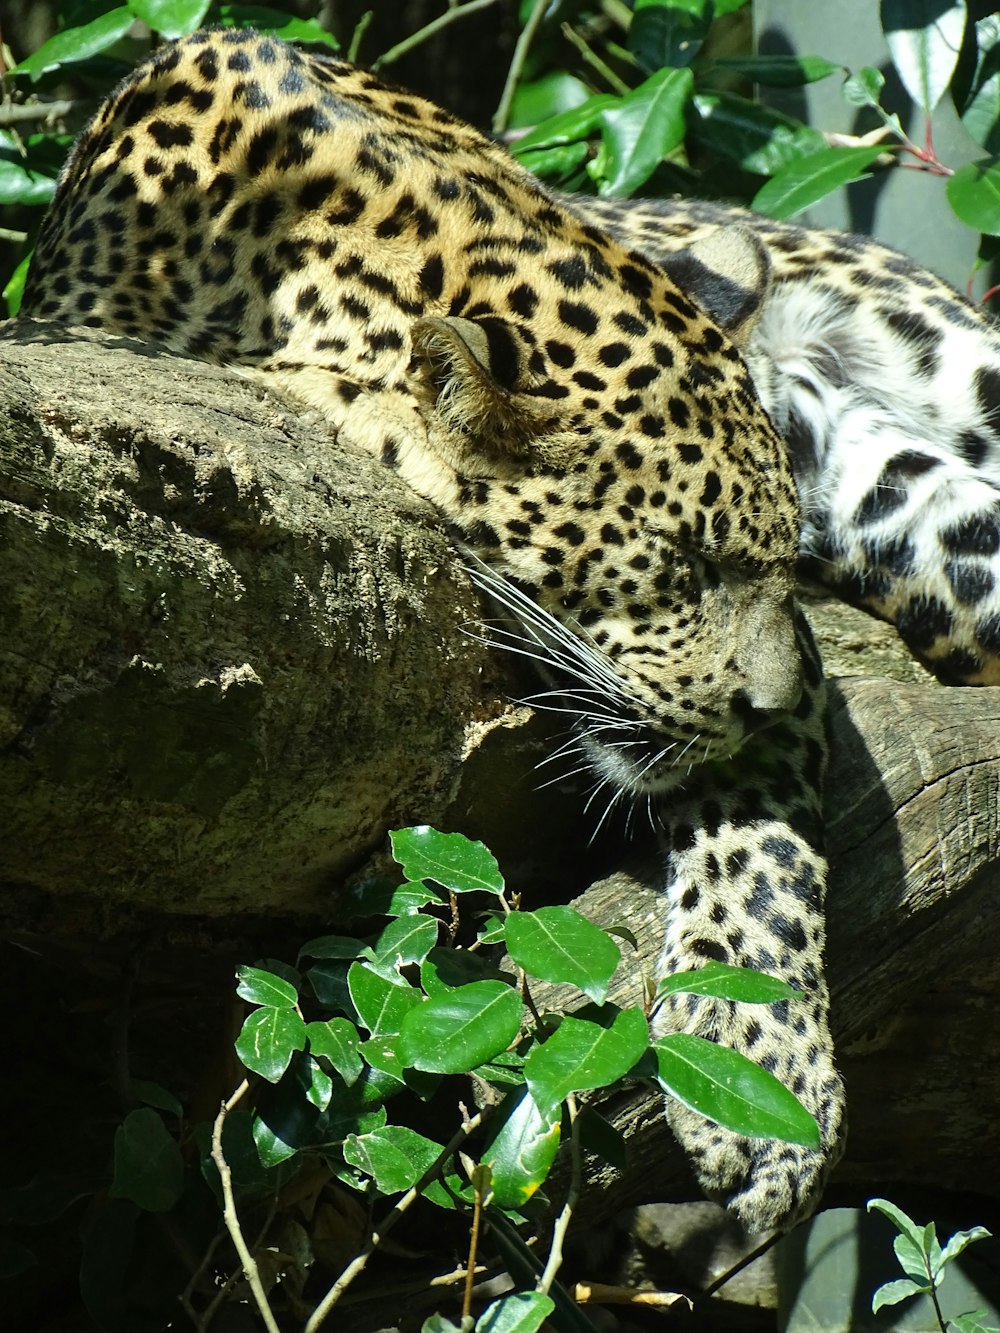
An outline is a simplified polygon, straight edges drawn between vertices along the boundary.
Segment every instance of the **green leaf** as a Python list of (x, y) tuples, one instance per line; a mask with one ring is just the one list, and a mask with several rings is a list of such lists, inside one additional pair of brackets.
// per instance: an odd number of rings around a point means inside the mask
[(605, 926), (604, 929), (608, 935), (619, 938), (623, 940), (630, 945), (634, 952), (639, 952), (639, 946), (638, 941), (632, 930), (623, 925), (617, 924)]
[(490, 1304), (475, 1324), (475, 1333), (535, 1333), (555, 1309), (555, 1303), (547, 1294), (537, 1291), (512, 1293), (501, 1297)]
[(184, 1164), (178, 1144), (166, 1128), (159, 1114), (151, 1108), (141, 1108), (130, 1113), (116, 1130), (114, 1142), (114, 1171), (109, 1197), (128, 1200), (148, 1212), (161, 1213), (169, 1211), (182, 1196), (184, 1181)]
[(801, 999), (801, 993), (778, 978), (749, 969), (734, 966), (709, 959), (698, 969), (671, 974), (663, 978), (658, 985), (656, 995), (658, 999), (679, 992), (710, 996), (748, 1003), (770, 1004), (785, 999)]
[(379, 1190), (386, 1194), (400, 1193), (409, 1189), (428, 1171), (443, 1151), (443, 1146), (404, 1126), (387, 1126), (367, 1134), (348, 1136), (344, 1143), (343, 1152), (345, 1160), (374, 1179)]
[(352, 960), (359, 958), (372, 959), (374, 955), (371, 947), (362, 940), (352, 937), (336, 935), (326, 935), (318, 937), (314, 937), (300, 947), (298, 958), (309, 957), (323, 959)]
[(505, 937), (505, 918), (495, 915), (489, 915), (484, 919), (476, 937), (477, 941), (482, 944), (494, 944), (502, 942)]
[(444, 834), (426, 825), (390, 832), (393, 855), (410, 881), (431, 880), (456, 893), (480, 890), (499, 895), (503, 894), (504, 883), (495, 858), (482, 843), (473, 841), (460, 834)]
[(211, 0), (129, 0), (129, 9), (154, 31), (171, 40), (192, 32), (200, 26), (211, 4)]
[(953, 211), (963, 222), (979, 231), (992, 235), (1000, 235), (1000, 156), (996, 156), (963, 165), (947, 180), (946, 194)]
[(398, 1080), (387, 1078), (382, 1072), (366, 1066), (359, 1080), (349, 1088), (336, 1089), (327, 1110), (316, 1117), (311, 1127), (309, 1143), (334, 1154), (339, 1154), (340, 1145), (348, 1134), (370, 1132), (385, 1125), (387, 1116), (383, 1101), (400, 1090)]
[[(932, 1275), (940, 1273), (942, 1258), (942, 1250), (937, 1238), (935, 1222), (931, 1221), (925, 1225), (923, 1232), (923, 1251), (927, 1255), (932, 1271)], [(932, 1276), (932, 1279), (937, 1286), (937, 1278)]]
[(358, 1051), (360, 1040), (355, 1026), (345, 1018), (333, 1018), (325, 1021), (314, 1021), (307, 1024), (306, 1029), (310, 1052), (315, 1056), (321, 1056), (329, 1060), (348, 1087), (356, 1081), (362, 1071), (362, 1061)]
[(29, 169), (16, 160), (0, 159), (0, 205), (20, 204), (33, 206), (47, 204), (54, 194), (56, 182), (54, 178)]
[(603, 146), (601, 153), (591, 166), (598, 180), (601, 194), (625, 198), (641, 187), (664, 158), (682, 142), (685, 130), (685, 108), (693, 89), (693, 76), (690, 69), (661, 69), (623, 98), (617, 106), (606, 109), (600, 116)]
[(966, 20), (966, 5), (963, 0), (949, 4), (944, 0), (880, 0), (882, 27), (895, 67), (906, 90), (929, 117), (949, 85), (959, 58)]
[(7, 305), (9, 318), (14, 318), (18, 313), (23, 298), (23, 294), (31, 259), (30, 253), (19, 262), (11, 277), (3, 289), (2, 295)]
[(907, 1276), (919, 1282), (928, 1282), (927, 1264), (923, 1248), (915, 1244), (908, 1235), (898, 1234), (894, 1239), (894, 1251), (901, 1268)]
[(68, 64), (79, 62), (106, 50), (122, 38), (135, 23), (135, 17), (129, 8), (121, 7), (109, 11), (89, 23), (57, 33), (11, 71), (13, 75), (27, 74), (35, 81), (47, 72)]
[(390, 980), (398, 980), (401, 968), (416, 963), (422, 962), (436, 942), (439, 927), (439, 923), (431, 917), (412, 915), (402, 917), (390, 922), (374, 945), (371, 969)]
[(329, 1074), (324, 1070), (315, 1057), (307, 1053), (305, 1057), (305, 1066), (308, 1071), (308, 1078), (304, 1088), (306, 1099), (320, 1111), (326, 1110), (331, 1100), (333, 1089), (333, 1082)]
[(525, 1076), (533, 1098), (543, 1114), (553, 1112), (570, 1092), (609, 1086), (628, 1073), (644, 1052), (648, 1043), (648, 1026), (644, 1015), (639, 1008), (620, 1010), (610, 1005), (597, 1012), (601, 1021), (566, 1016), (553, 1035), (533, 1048), (526, 1061)]
[(157, 1109), (179, 1118), (183, 1117), (183, 1108), (181, 1102), (170, 1092), (157, 1082), (131, 1078), (129, 1082), (129, 1092), (133, 1098)]
[(953, 1328), (959, 1333), (1000, 1333), (1000, 1329), (995, 1326), (986, 1324), (987, 1313), (984, 1309), (950, 1318), (949, 1323), (949, 1328)]
[(252, 1133), (260, 1164), (266, 1168), (273, 1168), (295, 1156), (298, 1149), (281, 1138), (261, 1116), (255, 1114), (252, 1124)]
[(536, 79), (519, 83), (513, 100), (509, 121), (511, 128), (534, 126), (556, 115), (573, 110), (587, 101), (591, 93), (582, 81), (564, 70), (552, 70)]
[(505, 938), (512, 961), (532, 975), (553, 983), (568, 983), (576, 986), (594, 1002), (600, 1005), (606, 999), (608, 985), (622, 956), (616, 943), (604, 932), (569, 906), (541, 907), (533, 912), (511, 912), (505, 921)]
[(360, 963), (353, 963), (348, 971), (348, 983), (350, 994), (362, 1024), (374, 1036), (399, 1033), (405, 1014), (414, 1007), (420, 1005), (422, 998), (420, 991), (405, 983), (392, 982)]
[(474, 981), (485, 980), (509, 980), (509, 974), (503, 974), (490, 962), (479, 953), (471, 953), (467, 950), (443, 946), (437, 946), (430, 950), (420, 969), (421, 984), (428, 996), (444, 993)]
[(766, 86), (781, 87), (799, 86), (819, 81), (843, 70), (843, 66), (818, 56), (789, 56), (760, 56), (740, 58), (722, 58), (711, 61), (704, 73), (726, 72)]
[(597, 130), (601, 115), (606, 109), (619, 105), (621, 99), (608, 94), (592, 97), (575, 109), (563, 112), (544, 121), (511, 145), (511, 151), (518, 159), (524, 154), (537, 149), (561, 147), (587, 138)]
[(667, 67), (680, 68), (690, 65), (700, 50), (714, 16), (715, 8), (711, 0), (636, 0), (633, 18), (628, 30), (628, 48), (648, 74)]
[(397, 884), (383, 877), (378, 877), (352, 885), (348, 897), (350, 917), (403, 916), (420, 910), (429, 903), (447, 904), (447, 896), (437, 886), (420, 883), (405, 882)]
[(483, 1080), (500, 1086), (520, 1085), (524, 1083), (524, 1069), (526, 1057), (514, 1049), (502, 1052), (491, 1060), (477, 1067), (473, 1072)]
[(698, 142), (726, 159), (737, 162), (744, 171), (764, 175), (772, 175), (806, 155), (826, 148), (826, 142), (820, 132), (767, 107), (730, 93), (698, 93), (692, 98), (688, 132)]
[(950, 1237), (943, 1248), (935, 1268), (935, 1275), (960, 1254), (971, 1244), (977, 1241), (990, 1238), (992, 1233), (982, 1226), (977, 1226), (970, 1229), (958, 1231)]
[(265, 1006), (249, 1014), (235, 1043), (236, 1051), (245, 1066), (271, 1083), (277, 1083), (288, 1066), (294, 1052), (304, 1049), (306, 1042), (306, 1026), (300, 1015), (292, 1009)]
[(996, 152), (1000, 147), (1000, 47), (997, 47), (986, 77), (979, 83), (962, 112), (962, 124), (972, 139), (988, 152)]
[(868, 174), (866, 169), (886, 150), (880, 145), (857, 148), (828, 148), (802, 158), (785, 168), (764, 185), (751, 203), (756, 211), (778, 219), (788, 219), (835, 190)]
[(561, 181), (567, 179), (587, 161), (590, 154), (590, 145), (586, 142), (577, 142), (563, 146), (536, 150), (528, 150), (518, 156), (522, 165), (540, 179)]
[(257, 5), (220, 5), (215, 13), (216, 20), (223, 26), (252, 27), (261, 32), (272, 33), (292, 42), (322, 43), (336, 50), (340, 49), (339, 43), (333, 34), (324, 29), (316, 19), (300, 19), (274, 8)]
[(401, 1029), (400, 1054), (405, 1064), (430, 1072), (457, 1073), (470, 1071), (505, 1050), (519, 1032), (523, 1010), (521, 998), (508, 984), (497, 981), (481, 981), (469, 984), (430, 999), (407, 1013)]
[(401, 1034), (395, 1033), (371, 1038), (362, 1044), (361, 1053), (364, 1059), (373, 1069), (393, 1082), (394, 1086), (385, 1086), (385, 1097), (392, 1095), (405, 1086), (425, 1100), (433, 1095), (440, 1083), (439, 1075), (416, 1070), (404, 1062), (399, 1052)]
[(539, 1109), (524, 1084), (507, 1095), (498, 1112), (499, 1125), (481, 1156), (482, 1162), (490, 1167), (492, 1175), (493, 1202), (501, 1209), (519, 1209), (531, 1198), (546, 1179), (560, 1144), (560, 1114), (546, 1116)]
[(737, 1133), (750, 1137), (777, 1138), (815, 1148), (819, 1146), (819, 1130), (813, 1117), (775, 1077), (738, 1052), (691, 1034), (675, 1033), (653, 1041), (658, 1063), (657, 1079), (664, 1091), (692, 1109)]
[(886, 1199), (878, 1198), (873, 1198), (867, 1201), (866, 1209), (870, 1214), (873, 1210), (880, 1212), (892, 1222), (900, 1233), (906, 1236), (918, 1250), (923, 1251), (924, 1247), (924, 1229), (915, 1222), (900, 1208)]
[(874, 1315), (883, 1307), (897, 1304), (911, 1296), (929, 1293), (932, 1289), (930, 1285), (926, 1283), (922, 1285), (907, 1278), (886, 1282), (877, 1289), (872, 1298), (872, 1311)]
[(847, 78), (843, 86), (842, 94), (847, 104), (858, 107), (870, 106), (878, 109), (885, 80), (881, 71), (873, 67), (863, 67)]
[[(268, 973), (283, 980), (294, 988), (297, 994), (302, 982), (302, 975), (297, 968), (281, 960), (265, 957), (255, 959), (252, 965), (255, 969)], [(273, 998), (264, 1002), (271, 1003), (277, 1003)]]
[(256, 1004), (282, 1008), (290, 1008), (296, 1006), (298, 999), (297, 990), (291, 983), (271, 972), (245, 964), (236, 970), (238, 979), (237, 994), (242, 998)]
[(310, 987), (318, 1002), (328, 1010), (344, 1014), (353, 1021), (358, 1017), (350, 993), (348, 982), (349, 966), (346, 961), (334, 960), (321, 960), (308, 970), (305, 975)]
[(461, 1333), (461, 1325), (454, 1322), (439, 1314), (435, 1314), (428, 1317), (421, 1326), (421, 1333)]
[(392, 1092), (400, 1090), (405, 1086), (406, 1067), (398, 1053), (399, 1033), (392, 1033), (377, 1037), (371, 1037), (361, 1045), (361, 1053), (365, 1061), (374, 1069), (394, 1080), (397, 1086)]

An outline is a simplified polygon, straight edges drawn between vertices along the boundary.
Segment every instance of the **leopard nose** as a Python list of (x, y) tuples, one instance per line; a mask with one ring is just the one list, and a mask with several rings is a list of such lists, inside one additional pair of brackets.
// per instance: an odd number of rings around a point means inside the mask
[(748, 734), (756, 733), (769, 727), (787, 715), (787, 709), (778, 707), (760, 707), (753, 704), (745, 690), (736, 690), (731, 699), (732, 712), (740, 719)]

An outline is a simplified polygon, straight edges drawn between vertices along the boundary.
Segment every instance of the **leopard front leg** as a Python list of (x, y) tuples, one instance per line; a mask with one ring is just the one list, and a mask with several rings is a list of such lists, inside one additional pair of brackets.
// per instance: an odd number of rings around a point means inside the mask
[(816, 668), (795, 717), (767, 731), (734, 760), (696, 774), (680, 794), (665, 798), (661, 810), (668, 846), (667, 925), (660, 975), (696, 968), (711, 958), (777, 975), (800, 992), (802, 998), (765, 1006), (678, 994), (670, 997), (654, 1017), (654, 1035), (686, 1030), (740, 1051), (782, 1081), (816, 1118), (821, 1136), (818, 1150), (769, 1139), (749, 1139), (726, 1130), (671, 1099), (666, 1110), (670, 1126), (689, 1155), (705, 1193), (725, 1204), (749, 1234), (789, 1227), (814, 1210), (830, 1169), (841, 1155), (845, 1123), (844, 1088), (835, 1066), (828, 1020), (828, 992), (823, 970), (826, 863), (821, 850), (821, 783), (826, 752), (822, 680)]

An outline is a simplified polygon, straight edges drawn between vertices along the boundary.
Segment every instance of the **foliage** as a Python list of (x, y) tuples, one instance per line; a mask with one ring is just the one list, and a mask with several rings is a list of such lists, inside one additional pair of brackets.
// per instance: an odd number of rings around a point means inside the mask
[[(521, 0), (524, 29), (493, 126), (508, 133), (514, 154), (542, 178), (563, 188), (615, 196), (689, 194), (736, 199), (774, 217), (789, 218), (834, 190), (871, 173), (905, 162), (944, 183), (947, 200), (962, 222), (987, 237), (1000, 236), (1000, 18), (990, 13), (976, 20), (964, 0), (929, 6), (919, 0), (882, 0), (881, 17), (895, 72), (928, 123), (923, 145), (909, 138), (895, 112), (882, 106), (885, 78), (875, 67), (849, 72), (818, 53), (755, 57), (749, 49), (746, 0)], [(25, 235), (29, 245), (73, 137), (60, 130), (58, 117), (105, 92), (158, 40), (183, 34), (206, 22), (245, 25), (338, 49), (338, 42), (313, 19), (299, 19), (267, 6), (211, 3), (207, 0), (90, 0), (65, 7), (66, 26), (4, 75), (4, 90), (17, 101), (37, 100), (39, 129), (21, 134), (18, 119), (0, 129), (0, 204), (27, 206), (37, 216)], [(751, 96), (752, 86), (788, 87), (833, 78), (842, 79), (845, 100), (872, 124), (860, 137), (835, 135), (773, 110)], [(984, 149), (982, 158), (954, 169), (937, 158), (930, 134), (930, 115), (943, 97), (950, 97), (970, 137)], [(392, 50), (367, 58), (375, 68), (387, 66), (429, 33), (490, 2), (464, 0)], [(50, 93), (70, 75), (82, 94), (76, 103), (56, 104), (55, 129), (47, 119)], [(27, 270), (26, 256), (3, 290), (11, 312), (16, 313)], [(364, 18), (345, 46), (348, 56), (364, 50)]]
[[(906, 134), (897, 115), (883, 107), (884, 74), (872, 67), (851, 73), (820, 55), (753, 56), (731, 46), (745, 0), (636, 0), (633, 7), (620, 6), (618, 31), (609, 31), (605, 5), (600, 17), (586, 6), (557, 6), (549, 27), (559, 22), (579, 53), (584, 81), (567, 86), (568, 73), (558, 76), (537, 61), (513, 102), (514, 121), (531, 127), (513, 145), (513, 152), (535, 172), (561, 187), (612, 196), (690, 194), (734, 197), (775, 218), (789, 218), (843, 185), (903, 160), (946, 182), (946, 196), (955, 214), (970, 227), (994, 237), (1000, 232), (1000, 22), (994, 14), (974, 22), (964, 2), (929, 6), (917, 0), (882, 0), (881, 22), (898, 79), (926, 118), (925, 143), (919, 146)], [(750, 84), (786, 87), (840, 77), (846, 102), (867, 114), (873, 129), (857, 138), (825, 133), (763, 105), (746, 94)], [(930, 132), (930, 115), (944, 96), (950, 95), (969, 135), (985, 150), (983, 158), (955, 170), (937, 159)]]
[(986, 1327), (984, 1311), (977, 1311), (946, 1319), (939, 1303), (938, 1294), (949, 1265), (973, 1242), (990, 1237), (991, 1233), (981, 1226), (957, 1232), (942, 1247), (937, 1238), (934, 1222), (922, 1226), (916, 1223), (901, 1209), (885, 1199), (875, 1198), (868, 1201), (868, 1210), (882, 1212), (896, 1227), (899, 1233), (894, 1240), (894, 1252), (905, 1277), (887, 1282), (877, 1289), (872, 1298), (873, 1315), (884, 1307), (895, 1305), (913, 1296), (927, 1294), (931, 1299), (941, 1333), (1000, 1333), (997, 1329)]
[[(360, 933), (320, 935), (304, 943), (294, 966), (269, 958), (238, 967), (236, 991), (247, 1012), (234, 1046), (248, 1074), (212, 1124), (191, 1122), (172, 1094), (153, 1083), (132, 1085), (141, 1105), (127, 1115), (115, 1133), (112, 1175), (84, 1250), (81, 1285), (94, 1324), (107, 1333), (145, 1328), (130, 1293), (130, 1258), (146, 1249), (151, 1228), (165, 1221), (203, 1249), (204, 1261), (181, 1300), (195, 1328), (208, 1329), (224, 1300), (248, 1301), (246, 1280), (268, 1329), (291, 1317), (309, 1332), (320, 1327), (396, 1224), (410, 1211), (447, 1215), (440, 1225), (466, 1237), (467, 1261), (452, 1279), (463, 1284), (479, 1263), (509, 1270), (515, 1288), (480, 1314), (476, 1329), (531, 1333), (546, 1320), (559, 1329), (590, 1327), (555, 1282), (563, 1238), (581, 1189), (581, 1157), (585, 1149), (622, 1168), (625, 1143), (590, 1097), (641, 1079), (738, 1133), (817, 1145), (816, 1122), (773, 1076), (738, 1053), (684, 1033), (650, 1039), (649, 1017), (665, 995), (685, 992), (743, 1003), (772, 1003), (796, 994), (780, 981), (716, 963), (666, 979), (655, 996), (648, 982), (625, 973), (618, 941), (566, 905), (526, 910), (509, 891), (494, 858), (481, 843), (421, 826), (389, 835), (403, 884), (365, 883), (356, 894)], [(552, 1208), (542, 1191), (564, 1159), (555, 1189), (565, 1197), (546, 1260), (535, 1254)], [(155, 1328), (178, 1296), (165, 1279), (146, 1300)], [(539, 977), (559, 987), (558, 1002), (541, 1008), (532, 992)], [(337, 1246), (325, 1241), (322, 1219), (333, 1212), (341, 1219)], [(427, 1328), (442, 1331), (453, 1326), (435, 1314)], [(470, 1315), (471, 1275), (461, 1315)]]

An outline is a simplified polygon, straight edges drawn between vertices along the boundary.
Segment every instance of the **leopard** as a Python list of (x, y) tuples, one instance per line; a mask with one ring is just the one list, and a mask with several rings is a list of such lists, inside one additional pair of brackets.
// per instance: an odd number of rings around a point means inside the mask
[(436, 509), (497, 620), (496, 644), (530, 660), (542, 683), (535, 702), (565, 714), (574, 728), (565, 752), (587, 765), (611, 804), (645, 809), (660, 841), (664, 935), (660, 971), (689, 970), (714, 960), (768, 972), (786, 981), (795, 998), (757, 1007), (705, 996), (671, 995), (653, 1014), (653, 1032), (687, 1030), (731, 1046), (782, 1080), (817, 1120), (816, 1145), (741, 1136), (670, 1100), (666, 1117), (703, 1187), (751, 1234), (786, 1229), (814, 1210), (845, 1143), (845, 1093), (830, 1034), (825, 938), (822, 784), (827, 751), (823, 667), (795, 593), (801, 569), (895, 624), (914, 652), (946, 682), (1000, 682), (1000, 340), (990, 321), (938, 279), (874, 242), (772, 222), (724, 204), (614, 200), (557, 193), (533, 178), (502, 146), (442, 108), (341, 59), (245, 29), (205, 29), (159, 48), (112, 92), (73, 146), (37, 242), (20, 315), (122, 336), (249, 375), (326, 418), (341, 448), (368, 451)]

